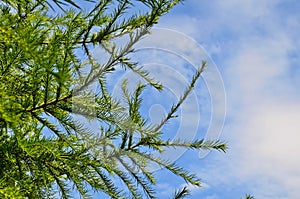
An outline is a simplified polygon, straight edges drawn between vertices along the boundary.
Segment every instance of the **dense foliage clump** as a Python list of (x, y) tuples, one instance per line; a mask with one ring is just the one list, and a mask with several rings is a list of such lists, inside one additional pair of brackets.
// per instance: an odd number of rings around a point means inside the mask
[[(194, 75), (179, 101), (172, 106), (169, 112), (159, 125), (150, 124), (140, 113), (142, 91), (147, 85), (160, 90), (164, 87), (149, 74), (147, 70), (129, 58), (129, 54), (134, 52), (134, 44), (149, 32), (151, 28), (159, 19), (181, 0), (110, 0), (88, 1), (55, 0), (51, 1), (41, 0), (5, 0), (0, 2), (0, 136), (0, 198), (71, 198), (76, 191), (84, 198), (88, 198), (91, 191), (99, 191), (112, 198), (155, 198), (155, 176), (147, 169), (147, 165), (152, 162), (166, 168), (190, 183), (200, 186), (199, 178), (174, 163), (169, 162), (153, 155), (150, 151), (163, 151), (165, 147), (181, 147), (226, 150), (225, 144), (218, 141), (207, 141), (163, 140), (161, 129), (165, 123), (173, 117), (176, 111), (191, 91), (205, 66), (205, 62)], [(145, 83), (137, 84), (134, 91), (129, 91), (127, 84), (129, 80), (123, 82), (122, 87), (126, 105), (120, 103), (111, 95), (106, 83), (107, 74), (114, 72), (116, 66), (131, 70), (143, 78)], [(78, 118), (97, 121), (99, 125), (99, 132), (95, 133), (84, 125)], [(91, 52), (96, 47), (103, 49), (103, 59), (96, 59)], [(174, 198), (181, 198), (189, 194), (185, 188), (175, 194)], [(95, 92), (88, 89), (95, 81), (99, 85)], [(116, 42), (117, 37), (123, 39), (122, 45)]]

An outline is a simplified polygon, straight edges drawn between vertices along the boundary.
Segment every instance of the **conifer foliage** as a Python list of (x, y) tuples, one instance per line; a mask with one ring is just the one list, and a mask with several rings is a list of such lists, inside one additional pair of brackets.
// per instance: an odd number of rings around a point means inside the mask
[[(134, 52), (134, 44), (147, 34), (160, 17), (169, 12), (172, 7), (181, 2), (180, 0), (108, 0), (82, 1), (60, 0), (1, 0), (0, 5), (0, 148), (0, 198), (33, 198), (71, 198), (76, 191), (83, 198), (89, 198), (94, 191), (102, 192), (109, 198), (156, 198), (157, 194), (155, 188), (156, 179), (154, 174), (148, 170), (149, 163), (155, 163), (169, 170), (189, 183), (200, 186), (198, 178), (176, 164), (154, 156), (153, 151), (161, 152), (167, 147), (184, 147), (194, 149), (214, 149), (225, 151), (226, 146), (223, 142), (199, 140), (194, 141), (178, 140), (163, 140), (161, 130), (165, 123), (173, 118), (175, 113), (191, 91), (205, 66), (205, 62), (200, 66), (178, 102), (171, 107), (170, 111), (158, 126), (151, 124), (140, 113), (143, 89), (148, 86), (160, 90), (164, 87), (148, 73), (147, 69), (130, 59), (129, 55)], [(116, 67), (121, 67), (125, 70), (131, 70), (142, 77), (146, 81), (136, 85), (134, 92), (128, 89), (128, 80), (123, 82), (122, 89), (126, 106), (114, 98), (107, 87), (106, 80), (108, 74), (113, 73)], [(95, 133), (81, 122), (78, 117), (99, 122), (100, 133)], [(91, 52), (95, 47), (103, 49), (103, 59), (96, 59)], [(189, 194), (185, 188), (175, 194), (174, 198), (181, 198)], [(96, 82), (99, 86), (94, 93), (88, 88)], [(115, 41), (119, 38), (126, 41), (121, 44)]]

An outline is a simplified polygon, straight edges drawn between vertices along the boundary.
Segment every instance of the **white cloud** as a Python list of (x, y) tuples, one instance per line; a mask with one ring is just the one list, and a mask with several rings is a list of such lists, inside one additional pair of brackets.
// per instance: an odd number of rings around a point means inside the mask
[(168, 183), (159, 183), (161, 184), (157, 184), (157, 188), (159, 191), (159, 196), (162, 197), (170, 197), (172, 193), (173, 195), (174, 191), (175, 189), (176, 191), (176, 188)]
[(209, 185), (207, 183), (203, 182), (201, 182), (201, 187), (196, 186), (188, 183), (189, 184), (182, 184), (181, 187), (185, 187), (192, 193), (190, 194), (194, 194), (196, 193), (205, 190), (203, 189), (208, 189), (209, 187)]
[(206, 199), (219, 199), (219, 197), (215, 194), (211, 195), (210, 195), (205, 198)]
[[(284, 103), (274, 103), (270, 102), (270, 104), (260, 108), (254, 108), (252, 105), (253, 111), (241, 111), (243, 115), (240, 123), (236, 123), (236, 142), (232, 148), (233, 154), (230, 161), (233, 161), (235, 165), (231, 168), (235, 174), (246, 181), (252, 181), (254, 176), (256, 176), (256, 183), (265, 189), (264, 193), (271, 194), (271, 187), (282, 187), (277, 190), (283, 190), (289, 193), (289, 198), (296, 198), (299, 187), (300, 179), (300, 153), (298, 149), (300, 137), (299, 133), (300, 125), (298, 121), (300, 108), (300, 104), (288, 105), (281, 105)], [(272, 179), (269, 181), (281, 182), (277, 184), (267, 181), (260, 182), (264, 178)], [(252, 191), (258, 191), (253, 188)]]
[[(300, 96), (292, 91), (297, 90), (298, 85), (291, 85), (289, 79), (289, 72), (287, 51), (291, 48), (291, 41), (286, 37), (280, 38), (263, 38), (253, 42), (249, 36), (249, 41), (242, 44), (237, 44), (240, 48), (232, 58), (225, 63), (230, 63), (227, 78), (230, 86), (227, 93), (229, 97), (229, 109), (228, 113), (235, 122), (233, 123), (234, 127), (227, 127), (225, 131), (234, 131), (230, 135), (235, 142), (232, 145), (233, 155), (229, 161), (233, 161), (235, 166), (231, 167), (233, 174), (241, 177), (244, 182), (252, 180), (254, 175), (257, 178), (256, 183), (251, 189), (258, 198), (285, 198), (284, 193), (286, 193), (287, 197), (293, 199), (297, 198), (298, 194), (300, 179), (300, 153), (297, 149), (300, 138), (300, 124), (298, 120), (300, 117), (300, 103), (293, 101)], [(270, 179), (262, 181), (258, 180), (264, 178)]]
[[(274, 198), (287, 199), (297, 199), (300, 182), (300, 153), (298, 149), (300, 137), (300, 111), (299, 74), (299, 69), (291, 64), (289, 52), (299, 52), (300, 45), (298, 39), (299, 31), (299, 20), (292, 14), (285, 18), (284, 13), (288, 14), (289, 10), (277, 10), (284, 8), (277, 7), (280, 1), (267, 0), (259, 1), (245, 1), (231, 0), (229, 1), (214, 1), (203, 3), (199, 1), (192, 1), (190, 5), (193, 13), (182, 13), (174, 17), (164, 18), (161, 26), (174, 28), (195, 38), (206, 46), (209, 53), (216, 55), (221, 61), (217, 63), (222, 70), (227, 87), (229, 124), (225, 126), (223, 138), (229, 141), (230, 149), (226, 157), (215, 156), (212, 163), (207, 163), (204, 168), (199, 169), (199, 176), (209, 183), (211, 189), (220, 186), (227, 186), (229, 190), (238, 184), (246, 184), (257, 198), (269, 199)], [(197, 8), (206, 14), (197, 13)], [(293, 64), (297, 63), (298, 56), (293, 62)], [(186, 6), (190, 6), (187, 1)]]

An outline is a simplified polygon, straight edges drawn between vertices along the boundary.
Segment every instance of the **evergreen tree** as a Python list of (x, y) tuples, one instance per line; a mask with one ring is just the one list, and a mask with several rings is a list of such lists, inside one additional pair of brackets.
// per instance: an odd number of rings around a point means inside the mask
[[(155, 176), (147, 168), (148, 163), (155, 163), (169, 170), (189, 183), (200, 186), (200, 182), (197, 177), (176, 164), (154, 156), (153, 151), (161, 152), (167, 147), (184, 147), (192, 149), (214, 149), (225, 151), (227, 145), (218, 141), (197, 140), (193, 141), (177, 140), (163, 140), (161, 130), (165, 123), (170, 120), (191, 91), (205, 66), (205, 62), (200, 66), (178, 102), (173, 105), (169, 112), (159, 125), (150, 124), (140, 113), (143, 89), (148, 86), (160, 90), (164, 88), (146, 70), (128, 56), (134, 52), (134, 44), (147, 34), (160, 17), (170, 11), (172, 7), (181, 2), (181, 0), (109, 0), (87, 1), (55, 0), (51, 1), (41, 0), (1, 0), (0, 5), (0, 142), (0, 198), (71, 198), (75, 190), (84, 198), (88, 198), (91, 190), (102, 192), (111, 198), (155, 198)], [(127, 104), (123, 105), (111, 95), (106, 83), (107, 74), (114, 72), (116, 67), (131, 70), (143, 78), (145, 83), (139, 83), (131, 93), (125, 80), (122, 85), (122, 91)], [(79, 117), (98, 122), (100, 133), (95, 133), (78, 120)], [(91, 52), (95, 47), (104, 49), (107, 59), (102, 62), (95, 58)], [(189, 194), (185, 188), (175, 194), (174, 198), (181, 198)], [(99, 86), (95, 93), (88, 88), (96, 81)], [(92, 9), (82, 9), (81, 3), (87, 3)], [(128, 41), (121, 45), (115, 41), (119, 38)], [(139, 5), (142, 10), (136, 9), (134, 5)], [(86, 56), (87, 60), (82, 59), (82, 55)]]

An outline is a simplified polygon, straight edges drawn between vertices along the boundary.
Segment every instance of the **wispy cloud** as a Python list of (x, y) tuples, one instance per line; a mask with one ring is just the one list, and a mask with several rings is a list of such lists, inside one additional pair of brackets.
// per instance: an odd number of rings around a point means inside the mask
[(199, 176), (205, 180), (217, 193), (212, 197), (217, 197), (223, 187), (221, 198), (226, 198), (226, 192), (232, 194), (227, 198), (239, 198), (242, 190), (237, 193), (236, 189), (242, 189), (253, 192), (256, 197), (265, 199), (278, 198), (297, 199), (300, 181), (300, 153), (297, 149), (300, 138), (300, 125), (298, 121), (300, 117), (299, 89), (300, 83), (299, 78), (300, 72), (299, 65), (300, 57), (299, 53), (300, 43), (298, 36), (300, 32), (300, 16), (294, 7), (299, 7), (299, 2), (290, 0), (283, 2), (278, 0), (248, 1), (231, 0), (227, 1), (215, 1), (205, 2), (193, 0), (187, 1), (185, 5), (164, 18), (160, 26), (173, 28), (195, 38), (198, 42), (202, 44), (213, 57), (223, 75), (226, 87), (228, 100), (227, 107), (228, 122), (223, 131), (222, 138), (229, 141), (230, 150), (224, 157), (220, 155), (208, 157), (200, 169), (194, 162), (194, 169), (199, 171)]

